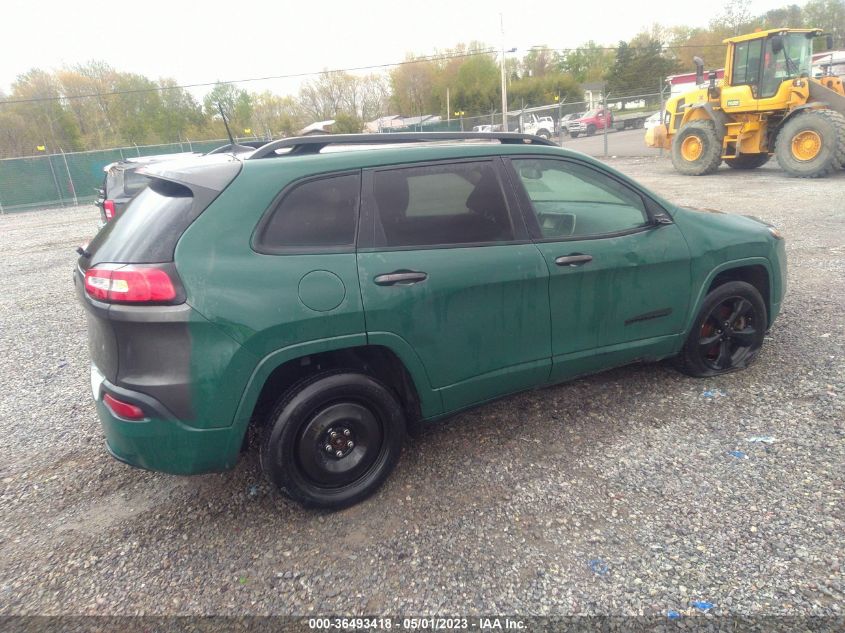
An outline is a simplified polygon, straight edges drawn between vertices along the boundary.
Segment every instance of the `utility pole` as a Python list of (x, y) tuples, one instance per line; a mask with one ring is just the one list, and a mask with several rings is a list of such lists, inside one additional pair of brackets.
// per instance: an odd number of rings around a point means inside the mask
[(450, 91), (448, 86), (446, 89), (446, 98), (447, 102), (446, 106), (447, 112), (447, 129), (451, 129), (451, 120), (450, 97)]
[(507, 111), (507, 88), (505, 62), (505, 38), (503, 22), (503, 14), (500, 12), (500, 23), (502, 39), (501, 58), (501, 84), (502, 106), (502, 132), (508, 132)]
[(603, 102), (603, 111), (602, 115), (604, 122), (604, 157), (607, 158), (608, 154), (608, 129), (609, 125), (608, 118), (609, 120), (608, 99), (609, 95), (604, 95)]
[[(660, 126), (664, 123), (665, 119), (664, 110), (665, 106), (664, 95), (665, 84), (665, 80), (661, 79), (660, 84)], [(661, 143), (659, 151), (659, 155), (662, 159), (663, 153), (663, 144), (661, 141)]]

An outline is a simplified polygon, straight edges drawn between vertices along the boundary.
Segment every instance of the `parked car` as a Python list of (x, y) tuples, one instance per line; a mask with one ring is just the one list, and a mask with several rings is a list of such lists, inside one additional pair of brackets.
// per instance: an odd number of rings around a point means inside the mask
[(102, 225), (112, 220), (123, 211), (134, 196), (149, 184), (150, 178), (137, 170), (141, 167), (153, 163), (201, 156), (201, 153), (184, 153), (155, 155), (131, 158), (108, 164), (103, 168), (104, 174), (103, 186), (98, 191), (98, 197), (95, 204), (100, 208), (100, 219)]
[(569, 133), (568, 126), (569, 122), (576, 120), (583, 116), (584, 112), (577, 112), (568, 114), (561, 117), (558, 127), (558, 131), (568, 134)]
[[(101, 226), (123, 212), (131, 199), (150, 183), (150, 178), (139, 171), (140, 167), (156, 163), (202, 156), (202, 153), (186, 152), (187, 153), (164, 154), (130, 158), (106, 165), (103, 169), (105, 174), (102, 188), (97, 190), (98, 196), (95, 203), (100, 209)], [(248, 140), (236, 142), (235, 153), (247, 153), (267, 143), (267, 140)], [(208, 154), (227, 153), (232, 153), (232, 144), (227, 144), (209, 151)]]
[(567, 123), (567, 128), (571, 137), (576, 138), (583, 134), (589, 136), (593, 135), (598, 131), (602, 130), (606, 127), (612, 127), (613, 123), (613, 115), (610, 110), (603, 108), (599, 108), (587, 112), (577, 119), (571, 120)]
[(551, 116), (538, 116), (532, 113), (522, 115), (521, 122), (522, 128), (520, 131), (524, 133), (538, 136), (545, 139), (550, 139), (555, 127), (555, 123)]
[[(245, 156), (218, 155), (144, 166), (149, 185), (83, 249), (73, 275), (79, 299), (87, 311), (93, 397), (111, 455), (132, 465), (170, 473), (189, 474), (232, 469), (251, 435), (258, 436), (262, 470), (271, 484), (305, 505), (334, 508), (350, 505), (373, 493), (397, 464), (406, 430), (505, 395), (634, 362), (673, 358), (692, 376), (712, 376), (746, 367), (759, 354), (766, 332), (780, 311), (786, 287), (785, 246), (778, 230), (754, 218), (679, 208), (603, 163), (539, 138), (518, 134), (412, 134), (315, 136), (277, 140)], [(356, 151), (323, 151), (357, 145)]]

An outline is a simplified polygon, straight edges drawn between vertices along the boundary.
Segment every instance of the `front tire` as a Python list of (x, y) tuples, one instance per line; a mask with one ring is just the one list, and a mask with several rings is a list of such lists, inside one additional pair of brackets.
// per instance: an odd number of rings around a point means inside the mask
[(551, 138), (550, 134), (547, 130), (543, 129), (536, 134), (540, 137), (547, 140)]
[(589, 136), (593, 136), (596, 132), (597, 129), (595, 125), (591, 124), (587, 126), (586, 133)]
[(573, 132), (575, 131), (571, 132), (570, 133), (571, 138), (578, 138), (580, 134), (579, 132)]
[(712, 174), (717, 170), (721, 162), (721, 156), (722, 144), (716, 133), (714, 123), (709, 120), (695, 120), (682, 127), (675, 136), (672, 143), (672, 161), (676, 170), (682, 174), (696, 176)]
[(306, 506), (337, 509), (352, 505), (371, 495), (386, 479), (398, 461), (406, 431), (405, 417), (402, 408), (394, 395), (385, 385), (368, 375), (350, 372), (320, 374), (294, 387), (281, 397), (268, 421), (260, 451), (262, 469), (267, 479), (290, 497)]
[(762, 345), (767, 324), (767, 311), (762, 297), (755, 287), (745, 282), (736, 281), (726, 283), (714, 289), (706, 296), (680, 356), (681, 371), (696, 377), (706, 377), (726, 373), (747, 367), (756, 357)]
[(769, 154), (764, 152), (765, 153), (751, 154), (741, 154), (735, 158), (724, 160), (725, 164), (733, 169), (742, 170), (746, 170), (755, 169), (767, 163), (770, 158)]
[(791, 117), (778, 132), (775, 151), (778, 163), (790, 176), (808, 178), (824, 177), (845, 166), (845, 116), (834, 110), (806, 110)]

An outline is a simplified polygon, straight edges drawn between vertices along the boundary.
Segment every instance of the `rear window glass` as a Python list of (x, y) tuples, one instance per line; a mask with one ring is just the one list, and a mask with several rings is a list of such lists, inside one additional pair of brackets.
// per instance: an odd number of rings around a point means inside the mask
[(354, 245), (360, 188), (359, 174), (345, 174), (306, 182), (294, 187), (284, 196), (259, 229), (256, 246), (259, 251), (271, 253), (291, 249), (350, 247)]
[(88, 246), (88, 251), (92, 254), (91, 265), (103, 262), (128, 263), (151, 263), (172, 261), (176, 243), (184, 231), (197, 215), (191, 190), (177, 183), (154, 179), (147, 188), (142, 190), (130, 203), (124, 212), (105, 225)]

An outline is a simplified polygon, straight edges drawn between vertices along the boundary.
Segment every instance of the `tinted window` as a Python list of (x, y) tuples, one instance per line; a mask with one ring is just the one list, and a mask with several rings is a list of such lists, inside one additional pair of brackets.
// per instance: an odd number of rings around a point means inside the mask
[(477, 162), (415, 167), (374, 172), (374, 194), (382, 236), (381, 245), (390, 247), (463, 244), (508, 241), (513, 239), (513, 229), (497, 175), (491, 162)]
[(758, 39), (739, 43), (735, 46), (732, 76), (732, 85), (752, 85), (756, 86), (759, 76), (763, 39)]
[(261, 250), (272, 252), (283, 249), (300, 248), (352, 246), (354, 242), (360, 186), (358, 174), (349, 174), (309, 181), (296, 186), (285, 195), (260, 229), (256, 245)]
[(539, 237), (548, 239), (599, 235), (624, 231), (644, 226), (649, 222), (644, 202), (639, 194), (601, 172), (581, 165), (561, 161), (538, 159), (515, 159), (513, 164), (529, 198), (538, 225)]
[(136, 172), (135, 170), (125, 170), (123, 174), (124, 184), (124, 193), (128, 196), (132, 196), (148, 185), (151, 179), (148, 177)]
[(126, 210), (104, 226), (89, 245), (88, 250), (92, 254), (91, 265), (102, 262), (125, 263), (150, 263), (171, 261), (176, 242), (198, 213), (193, 204), (194, 200), (191, 191), (182, 185), (162, 180), (153, 180), (150, 186), (140, 192), (130, 203)]

